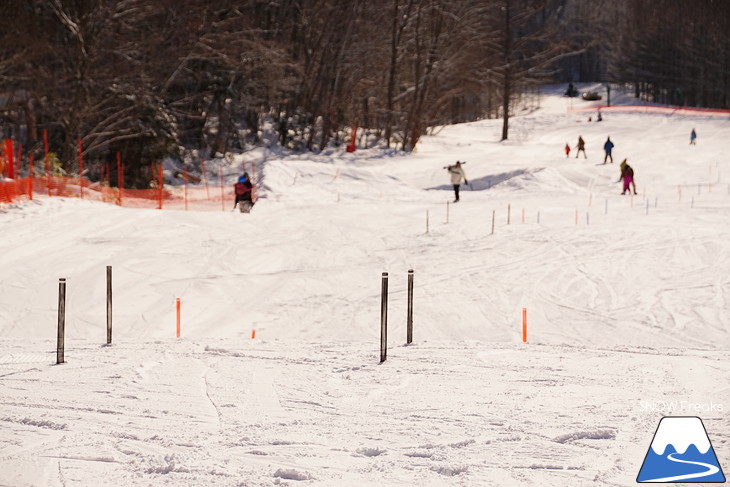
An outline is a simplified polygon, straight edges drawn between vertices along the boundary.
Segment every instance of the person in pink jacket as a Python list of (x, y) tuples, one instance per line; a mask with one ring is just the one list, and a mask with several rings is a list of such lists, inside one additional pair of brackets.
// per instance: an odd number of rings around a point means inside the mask
[(621, 174), (619, 180), (619, 181), (623, 181), (623, 188), (622, 195), (629, 191), (630, 194), (633, 189), (633, 194), (637, 194), (635, 185), (634, 176), (634, 172), (632, 168), (628, 164), (625, 158), (620, 165)]

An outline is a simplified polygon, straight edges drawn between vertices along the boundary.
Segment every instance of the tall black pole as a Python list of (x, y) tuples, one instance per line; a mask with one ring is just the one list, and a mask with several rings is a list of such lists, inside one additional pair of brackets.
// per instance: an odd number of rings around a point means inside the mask
[(107, 286), (107, 305), (106, 309), (107, 315), (107, 344), (112, 344), (112, 266), (108, 265), (106, 268)]
[(65, 323), (65, 308), (66, 286), (66, 278), (59, 278), (59, 291), (58, 314), (57, 352), (57, 364), (61, 364), (64, 363), (64, 345)]
[(407, 316), (407, 344), (411, 344), (413, 337), (413, 296), (414, 276), (414, 272), (412, 269), (408, 271), (408, 293)]
[(388, 294), (388, 272), (382, 272), (381, 295), (381, 333), (380, 356), (380, 363), (384, 362), (387, 357), (387, 316)]

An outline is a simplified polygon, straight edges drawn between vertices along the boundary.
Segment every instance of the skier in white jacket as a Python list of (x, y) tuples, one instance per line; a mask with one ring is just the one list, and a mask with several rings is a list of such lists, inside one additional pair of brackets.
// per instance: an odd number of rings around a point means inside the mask
[(455, 198), (454, 202), (459, 202), (459, 187), (463, 178), (465, 184), (469, 184), (466, 177), (465, 173), (462, 167), (462, 163), (457, 160), (455, 164), (451, 165), (446, 168), (451, 176), (451, 182), (454, 188)]

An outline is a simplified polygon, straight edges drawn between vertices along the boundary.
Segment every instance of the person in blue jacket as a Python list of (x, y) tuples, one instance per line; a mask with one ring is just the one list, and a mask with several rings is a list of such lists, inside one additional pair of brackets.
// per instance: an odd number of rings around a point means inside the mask
[(608, 136), (607, 140), (604, 145), (604, 149), (605, 153), (604, 162), (603, 164), (606, 164), (606, 162), (610, 157), (610, 162), (613, 163), (612, 152), (613, 147), (614, 149), (614, 145), (613, 143)]

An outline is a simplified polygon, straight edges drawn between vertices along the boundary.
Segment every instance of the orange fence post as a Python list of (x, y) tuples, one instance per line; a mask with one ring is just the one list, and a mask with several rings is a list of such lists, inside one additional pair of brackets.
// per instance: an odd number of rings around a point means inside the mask
[(51, 175), (49, 154), (48, 139), (48, 134), (47, 129), (44, 129), (43, 134), (44, 141), (45, 163), (46, 168), (47, 184), (48, 196), (51, 196)]
[(80, 195), (81, 199), (83, 199), (83, 164), (82, 145), (82, 141), (79, 137), (78, 142), (78, 148), (79, 170), (79, 175)]
[(523, 342), (526, 343), (527, 341), (527, 312), (526, 308), (523, 308), (523, 325), (522, 329), (523, 333)]
[(181, 307), (180, 298), (176, 298), (176, 337), (178, 338), (180, 337), (181, 319)]
[(33, 155), (32, 151), (29, 155), (29, 181), (28, 188), (29, 196), (29, 200), (33, 201)]
[(251, 335), (251, 339), (255, 339), (256, 334), (256, 330), (254, 329), (253, 328)]

